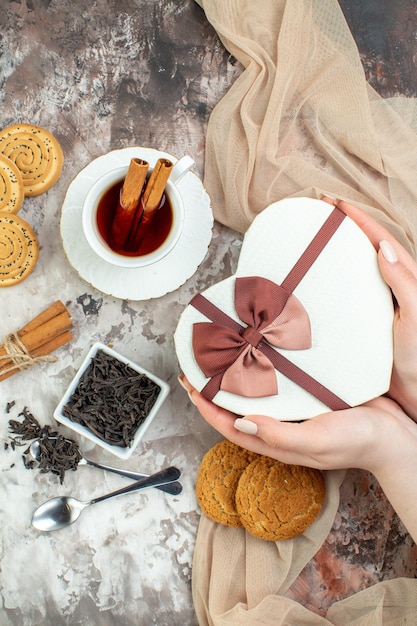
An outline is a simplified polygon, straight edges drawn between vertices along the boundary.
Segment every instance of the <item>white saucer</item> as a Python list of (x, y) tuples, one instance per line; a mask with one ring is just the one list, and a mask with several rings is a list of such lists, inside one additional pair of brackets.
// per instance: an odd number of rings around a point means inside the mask
[(131, 158), (137, 157), (147, 160), (152, 167), (158, 158), (165, 157), (176, 163), (176, 158), (167, 153), (144, 147), (134, 147), (112, 151), (95, 159), (80, 172), (69, 186), (62, 208), (60, 228), (64, 249), (70, 263), (82, 278), (99, 290), (107, 294), (121, 299), (142, 300), (159, 297), (176, 289), (193, 275), (205, 256), (212, 237), (213, 217), (210, 204), (210, 199), (199, 178), (190, 171), (176, 184), (183, 197), (185, 206), (185, 215), (183, 231), (174, 249), (166, 256), (154, 265), (140, 268), (122, 268), (111, 265), (95, 254), (88, 244), (83, 232), (81, 218), (83, 202), (92, 183), (111, 169), (129, 164)]

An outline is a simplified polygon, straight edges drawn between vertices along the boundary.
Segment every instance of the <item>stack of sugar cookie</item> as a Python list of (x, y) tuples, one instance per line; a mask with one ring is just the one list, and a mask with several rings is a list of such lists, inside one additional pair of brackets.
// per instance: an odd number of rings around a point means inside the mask
[(196, 486), (197, 500), (202, 511), (212, 520), (222, 525), (234, 527), (243, 527), (251, 534), (261, 539), (273, 541), (290, 539), (303, 533), (316, 519), (322, 507), (325, 495), (325, 484), (323, 476), (319, 470), (295, 465), (287, 465), (271, 458), (248, 451), (227, 440), (223, 440), (211, 448), (204, 456), (199, 469)]
[(22, 281), (34, 270), (39, 254), (39, 246), (37, 238), (31, 226), (17, 214), (26, 196), (36, 196), (46, 191), (55, 184), (61, 173), (64, 159), (62, 149), (53, 135), (44, 129), (30, 124), (14, 124), (0, 131), (0, 287), (12, 286)]

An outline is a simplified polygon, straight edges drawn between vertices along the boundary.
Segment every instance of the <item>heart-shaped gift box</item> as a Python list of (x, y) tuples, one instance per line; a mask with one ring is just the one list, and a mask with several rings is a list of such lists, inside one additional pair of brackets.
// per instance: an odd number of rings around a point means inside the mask
[(236, 273), (194, 297), (182, 313), (175, 334), (175, 346), (181, 369), (192, 385), (217, 404), (239, 415), (259, 413), (285, 420), (307, 419), (326, 411), (358, 405), (387, 392), (390, 382), (393, 354), (393, 304), (391, 292), (380, 275), (375, 249), (361, 229), (338, 209), (320, 200), (305, 198), (290, 198), (272, 204), (256, 217), (245, 235)]

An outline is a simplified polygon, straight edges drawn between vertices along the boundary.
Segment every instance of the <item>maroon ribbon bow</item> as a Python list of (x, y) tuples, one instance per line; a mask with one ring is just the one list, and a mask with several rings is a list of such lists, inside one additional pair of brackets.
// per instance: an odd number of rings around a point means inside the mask
[(295, 350), (307, 349), (311, 347), (311, 330), (309, 317), (301, 302), (293, 295), (280, 286), (267, 279), (259, 277), (242, 277), (235, 280), (235, 308), (239, 318), (248, 326), (237, 328), (231, 328), (220, 323), (201, 322), (193, 325), (193, 347), (196, 361), (207, 378), (221, 376), (220, 388), (225, 391), (249, 397), (259, 397), (276, 395), (278, 391), (275, 369), (271, 361), (258, 347), (264, 341), (276, 347)]
[(267, 279), (259, 277), (247, 277), (235, 278), (235, 308), (240, 319), (246, 326), (241, 325), (200, 294), (192, 299), (191, 304), (212, 322), (198, 322), (193, 325), (192, 344), (196, 360), (203, 373), (210, 380), (200, 392), (211, 401), (220, 389), (248, 397), (261, 397), (277, 394), (278, 390), (274, 369), (282, 373), (333, 410), (348, 409), (349, 405), (293, 363), (273, 347), (294, 350), (311, 348), (311, 333), (309, 317), (302, 304), (292, 293), (326, 245), (346, 216), (336, 207), (321, 227), (282, 283), (278, 285)]

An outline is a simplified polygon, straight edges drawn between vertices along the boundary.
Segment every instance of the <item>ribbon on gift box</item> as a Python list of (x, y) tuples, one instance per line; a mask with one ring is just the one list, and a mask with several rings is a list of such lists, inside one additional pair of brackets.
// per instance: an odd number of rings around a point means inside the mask
[(242, 326), (199, 293), (189, 303), (211, 321), (193, 323), (192, 344), (195, 357), (201, 370), (209, 380), (200, 392), (211, 401), (220, 390), (247, 397), (264, 397), (279, 393), (275, 370), (280, 372), (333, 410), (349, 408), (348, 404), (277, 351), (273, 346), (288, 350), (302, 350), (311, 348), (311, 329), (308, 313), (293, 292), (345, 218), (345, 214), (335, 207), (280, 286), (260, 276), (237, 277), (235, 283), (235, 308), (239, 318), (247, 326)]

